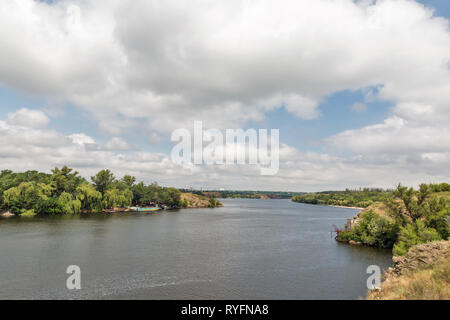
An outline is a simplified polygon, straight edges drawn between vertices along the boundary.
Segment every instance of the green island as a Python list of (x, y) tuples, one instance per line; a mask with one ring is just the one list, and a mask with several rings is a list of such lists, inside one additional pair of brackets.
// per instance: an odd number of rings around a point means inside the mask
[(68, 214), (120, 211), (127, 211), (132, 206), (144, 206), (151, 205), (169, 209), (195, 207), (215, 207), (223, 205), (213, 198), (200, 197), (190, 194), (185, 194), (175, 188), (158, 186), (157, 182), (147, 185), (143, 182), (136, 183), (136, 178), (130, 175), (117, 179), (111, 171), (107, 169), (102, 170), (92, 177), (90, 182), (81, 176), (71, 168), (65, 166), (61, 168), (54, 168), (50, 174), (36, 171), (16, 172), (9, 170), (1, 170), (0, 175), (0, 215), (4, 217), (17, 215), (22, 217), (39, 215)]
[(449, 183), (431, 184), (422, 183), (417, 190), (399, 184), (395, 190), (370, 189), (321, 192), (292, 197), (292, 201), (304, 203), (324, 205), (356, 207), (364, 208), (353, 219), (349, 219), (344, 228), (335, 227), (337, 241), (354, 245), (363, 245), (381, 248), (392, 249), (394, 266), (385, 273), (381, 289), (369, 292), (368, 299), (450, 299), (450, 246), (449, 242), (450, 230), (450, 187)]

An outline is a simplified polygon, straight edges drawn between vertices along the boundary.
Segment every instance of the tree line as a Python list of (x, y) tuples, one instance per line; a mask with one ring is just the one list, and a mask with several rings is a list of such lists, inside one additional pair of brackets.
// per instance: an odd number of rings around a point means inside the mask
[(361, 190), (350, 190), (348, 189), (344, 191), (330, 191), (314, 193), (310, 193), (302, 195), (297, 195), (292, 197), (292, 201), (302, 203), (322, 205), (330, 205), (345, 206), (365, 208), (379, 201), (383, 201), (393, 193), (387, 190), (372, 188), (365, 188)]
[(109, 169), (101, 170), (88, 181), (71, 168), (65, 167), (52, 169), (50, 174), (36, 171), (16, 172), (9, 170), (1, 170), (0, 175), (0, 209), (19, 215), (52, 214), (69, 214), (98, 212), (118, 207), (141, 206), (152, 203), (173, 208), (182, 206), (180, 199), (181, 193), (178, 189), (161, 187), (156, 183), (147, 185), (143, 182), (136, 183), (136, 178), (130, 175), (117, 179)]

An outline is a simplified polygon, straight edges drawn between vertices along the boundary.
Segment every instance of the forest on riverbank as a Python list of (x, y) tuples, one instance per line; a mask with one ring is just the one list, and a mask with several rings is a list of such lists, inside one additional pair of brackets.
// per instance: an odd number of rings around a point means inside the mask
[(418, 191), (399, 184), (384, 201), (377, 202), (363, 210), (343, 229), (336, 228), (338, 241), (384, 248), (392, 248), (394, 255), (399, 256), (406, 255), (411, 247), (418, 244), (441, 240), (447, 240), (450, 235), (450, 185), (444, 183), (440, 184), (421, 184)]
[[(143, 182), (136, 183), (136, 178), (130, 175), (126, 175), (121, 178), (116, 178), (110, 170), (106, 169), (100, 171), (88, 181), (71, 168), (65, 166), (61, 168), (54, 168), (50, 174), (36, 171), (16, 172), (9, 170), (1, 170), (0, 175), (0, 212), (8, 212), (16, 215), (31, 216), (38, 214), (70, 214), (98, 212), (115, 208), (122, 208), (132, 206), (157, 205), (172, 208), (185, 208), (189, 204), (181, 198), (182, 192), (175, 188), (158, 186), (157, 182), (147, 185)], [(207, 206), (215, 206), (220, 203), (214, 201), (209, 201)]]

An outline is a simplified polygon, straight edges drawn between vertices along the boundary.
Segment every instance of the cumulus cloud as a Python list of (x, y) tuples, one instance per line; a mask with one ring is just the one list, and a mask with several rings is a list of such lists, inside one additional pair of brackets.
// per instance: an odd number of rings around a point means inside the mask
[(67, 165), (73, 167), (87, 178), (104, 168), (109, 168), (119, 177), (129, 173), (147, 182), (157, 181), (166, 186), (206, 188), (254, 189), (257, 184), (258, 189), (273, 190), (282, 190), (313, 191), (331, 188), (342, 189), (348, 187), (372, 186), (377, 187), (392, 187), (400, 180), (408, 184), (415, 184), (425, 181), (441, 181), (450, 174), (448, 166), (450, 154), (428, 152), (412, 160), (403, 154), (387, 166), (379, 159), (368, 157), (342, 157), (312, 152), (302, 152), (291, 146), (284, 144), (280, 145), (280, 169), (276, 176), (261, 176), (259, 165), (206, 165), (174, 164), (167, 154), (138, 151), (127, 153), (115, 152), (99, 148), (92, 148), (96, 140), (84, 134), (79, 134), (67, 136), (59, 132), (48, 129), (40, 129), (11, 125), (0, 120), (0, 162), (2, 167), (14, 170), (35, 169), (49, 172), (53, 167)]
[(310, 119), (318, 116), (317, 102), (327, 95), (340, 90), (361, 88), (373, 85), (382, 85), (379, 97), (400, 102), (409, 101), (434, 103), (444, 106), (450, 92), (448, 67), (450, 42), (447, 20), (432, 16), (432, 11), (413, 1), (354, 2), (350, 0), (336, 1), (268, 1), (248, 2), (236, 0), (217, 3), (209, 1), (104, 1), (85, 1), (69, 0), (50, 4), (29, 0), (13, 0), (1, 3), (0, 22), (4, 35), (1, 40), (0, 82), (48, 96), (66, 99), (93, 114), (104, 132), (116, 134), (135, 124), (135, 120), (146, 119), (153, 130), (165, 131), (188, 124), (200, 117), (212, 127), (241, 126), (251, 120), (262, 120), (267, 107), (281, 107), (301, 118)]
[[(194, 120), (203, 120), (205, 127), (226, 128), (244, 127), (248, 122), (263, 121), (268, 111), (282, 108), (301, 119), (320, 118), (320, 102), (331, 94), (343, 90), (363, 90), (365, 104), (381, 98), (394, 106), (385, 122), (358, 129), (345, 131), (325, 140), (329, 145), (352, 152), (347, 158), (334, 158), (330, 155), (304, 154), (285, 161), (278, 176), (263, 181), (274, 187), (281, 186), (315, 183), (333, 186), (380, 180), (379, 176), (393, 175), (404, 181), (412, 181), (414, 174), (427, 178), (448, 177), (448, 170), (442, 165), (448, 160), (450, 108), (450, 34), (448, 20), (435, 16), (431, 10), (414, 1), (288, 0), (278, 2), (267, 0), (252, 2), (237, 0), (226, 1), (124, 0), (68, 0), (49, 3), (29, 0), (12, 0), (0, 2), (0, 83), (52, 100), (67, 102), (92, 114), (103, 133), (119, 137), (121, 133), (136, 126), (148, 129), (148, 141), (159, 141), (175, 128), (190, 127)], [(0, 129), (9, 133), (21, 130), (29, 149), (18, 149), (3, 139), (4, 154), (18, 154), (36, 150), (55, 154), (44, 147), (70, 143), (70, 151), (83, 149), (71, 161), (87, 167), (108, 159), (120, 170), (124, 160), (131, 161), (143, 172), (147, 172), (138, 159), (161, 161), (159, 165), (169, 176), (178, 170), (167, 163), (168, 157), (137, 153), (134, 161), (110, 150), (126, 150), (124, 141), (110, 140), (103, 150), (85, 136), (67, 137), (45, 129), (49, 119), (35, 113), (33, 117), (10, 116)], [(248, 175), (224, 168), (204, 169), (192, 167), (180, 171), (195, 173), (197, 181), (212, 182), (229, 174), (229, 181), (245, 183)], [(54, 155), (51, 164), (63, 160)], [(47, 137), (39, 142), (36, 137), (41, 135)], [(360, 105), (354, 106), (357, 110), (365, 109)]]
[(91, 137), (83, 133), (79, 133), (77, 134), (73, 134), (68, 136), (72, 141), (75, 144), (83, 146), (84, 145), (94, 144), (96, 143), (94, 139)]
[(50, 120), (45, 113), (40, 110), (31, 110), (26, 108), (22, 108), (17, 111), (12, 113), (8, 113), (7, 121), (9, 124), (22, 126), (36, 128), (42, 128), (47, 126), (50, 122)]
[(119, 137), (113, 137), (112, 139), (107, 142), (104, 146), (104, 150), (119, 151), (135, 150), (139, 149), (139, 146), (135, 145), (131, 145), (126, 141), (123, 139)]
[(348, 130), (327, 139), (327, 142), (335, 147), (344, 148), (358, 154), (388, 154), (392, 155), (434, 152), (448, 152), (450, 149), (450, 129), (447, 127), (415, 126), (402, 118), (396, 117), (392, 117), (385, 120), (383, 124), (379, 124), (365, 127), (357, 130)]

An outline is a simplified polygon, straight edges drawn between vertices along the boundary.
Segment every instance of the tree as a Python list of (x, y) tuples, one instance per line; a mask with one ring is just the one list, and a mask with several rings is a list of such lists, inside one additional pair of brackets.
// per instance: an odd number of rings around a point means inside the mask
[(45, 206), (42, 208), (43, 204), (50, 199), (53, 191), (53, 187), (52, 186), (41, 183), (38, 184), (34, 182), (24, 182), (15, 187), (11, 188), (5, 191), (3, 195), (4, 206), (13, 213), (20, 214), (28, 210), (32, 210), (36, 212), (44, 212)]
[(113, 174), (109, 169), (99, 171), (95, 176), (90, 177), (93, 182), (96, 188), (96, 190), (100, 192), (103, 197), (105, 193), (105, 192), (111, 185), (114, 182), (115, 178)]
[(66, 214), (77, 214), (80, 212), (81, 208), (81, 201), (77, 199), (74, 199), (72, 195), (70, 193), (64, 192), (59, 196), (58, 201), (59, 205), (61, 209), (61, 213)]
[(84, 179), (78, 176), (78, 171), (71, 172), (74, 170), (66, 166), (65, 166), (60, 169), (56, 167), (52, 171), (51, 181), (55, 188), (56, 195), (60, 195), (64, 192), (73, 193), (77, 186), (82, 183)]
[(417, 203), (419, 205), (423, 204), (423, 203), (427, 197), (430, 193), (431, 191), (429, 185), (422, 183), (421, 185), (420, 183)]
[(84, 183), (77, 187), (75, 193), (76, 199), (80, 201), (81, 206), (81, 210), (94, 211), (100, 211), (102, 208), (102, 194), (94, 188), (91, 184)]
[(180, 199), (181, 197), (181, 193), (178, 189), (174, 188), (165, 188), (161, 190), (159, 194), (159, 198), (158, 202), (161, 204), (164, 204), (170, 207), (180, 207), (181, 203)]
[(134, 184), (136, 182), (136, 178), (133, 176), (129, 175), (125, 175), (122, 179), (122, 181), (129, 187), (127, 188), (131, 188)]
[(103, 199), (103, 207), (106, 208), (123, 207), (127, 207), (131, 205), (133, 197), (133, 194), (129, 189), (122, 191), (116, 188), (114, 188), (106, 191), (104, 196)]
[(139, 182), (141, 183), (136, 184), (131, 188), (133, 195), (133, 201), (132, 201), (134, 205), (142, 205), (151, 202), (150, 191), (145, 185), (143, 182)]
[(390, 215), (401, 225), (404, 226), (408, 224), (427, 217), (427, 216), (434, 215), (446, 207), (445, 201), (443, 198), (439, 199), (435, 196), (431, 198), (427, 196), (430, 194), (431, 186), (422, 183), (418, 192), (411, 188), (404, 187), (399, 184), (396, 190), (393, 191), (394, 198), (386, 202), (388, 206)]

